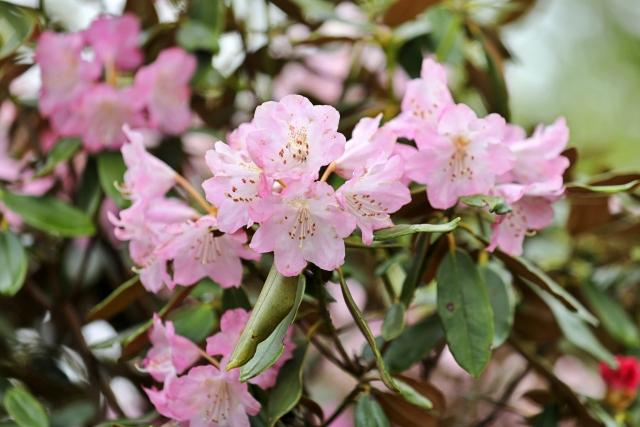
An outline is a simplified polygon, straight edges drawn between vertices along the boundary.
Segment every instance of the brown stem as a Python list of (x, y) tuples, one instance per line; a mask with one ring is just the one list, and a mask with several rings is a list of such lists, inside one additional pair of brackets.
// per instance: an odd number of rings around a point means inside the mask
[(335, 162), (331, 162), (327, 167), (324, 172), (321, 178), (320, 177), (320, 181), (325, 182), (329, 177), (335, 170), (337, 165), (336, 164)]
[(187, 179), (180, 175), (176, 173), (175, 176), (176, 183), (186, 191), (207, 213), (213, 216), (217, 216), (217, 209), (213, 206), (208, 203), (202, 196), (191, 184)]

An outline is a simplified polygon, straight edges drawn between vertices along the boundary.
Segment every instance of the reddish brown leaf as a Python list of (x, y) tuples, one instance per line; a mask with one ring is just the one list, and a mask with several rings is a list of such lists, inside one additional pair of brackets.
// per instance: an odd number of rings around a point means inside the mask
[(414, 18), (430, 7), (434, 6), (440, 2), (439, 0), (396, 0), (387, 10), (383, 18), (383, 22), (391, 27), (395, 27)]

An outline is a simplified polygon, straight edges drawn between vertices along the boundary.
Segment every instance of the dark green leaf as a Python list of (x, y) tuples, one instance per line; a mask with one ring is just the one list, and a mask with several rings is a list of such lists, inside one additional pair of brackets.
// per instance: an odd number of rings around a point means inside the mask
[(461, 220), (459, 217), (449, 222), (441, 224), (401, 224), (388, 228), (376, 231), (374, 234), (374, 241), (381, 241), (392, 240), (407, 235), (418, 233), (440, 233), (453, 231)]
[(355, 427), (389, 427), (390, 425), (388, 420), (382, 409), (375, 398), (369, 394), (362, 394), (357, 401), (355, 412)]
[(116, 204), (120, 208), (124, 208), (129, 205), (129, 201), (124, 198), (116, 186), (117, 185), (123, 182), (123, 179), (126, 168), (122, 155), (118, 152), (101, 152), (97, 158), (99, 181), (104, 191)]
[(91, 321), (99, 319), (109, 319), (118, 314), (130, 305), (140, 296), (146, 292), (141, 284), (137, 275), (122, 284), (116, 289), (105, 299), (91, 309), (87, 315), (87, 320)]
[(14, 421), (21, 427), (45, 427), (49, 426), (48, 416), (41, 404), (25, 389), (21, 387), (13, 387), (6, 392), (3, 401), (4, 406), (7, 412)]
[(442, 261), (437, 272), (438, 295), (437, 299), (438, 313), (443, 325), (449, 347), (454, 357), (460, 366), (472, 375), (477, 377), (483, 371), (490, 359), (493, 336), (493, 319), (492, 310), (485, 284), (476, 266), (468, 254), (459, 250), (448, 253)]
[(430, 246), (430, 235), (422, 233), (417, 237), (415, 246), (416, 246), (415, 254), (403, 284), (400, 299), (403, 304), (407, 307), (410, 305), (413, 299), (415, 291), (421, 281), (422, 276), (426, 267), (428, 255), (428, 251)]
[(222, 307), (224, 311), (236, 308), (242, 308), (248, 310), (252, 309), (248, 298), (244, 290), (240, 287), (236, 288), (232, 287), (223, 290), (222, 301)]
[(217, 316), (212, 308), (209, 304), (198, 303), (181, 307), (173, 312), (169, 318), (173, 322), (177, 333), (197, 343), (203, 342), (213, 331), (216, 327), (218, 322)]
[(305, 344), (298, 346), (294, 352), (293, 358), (286, 363), (281, 369), (275, 386), (270, 391), (268, 401), (266, 405), (266, 412), (268, 420), (268, 425), (271, 427), (275, 425), (281, 417), (287, 413), (296, 406), (302, 396), (303, 386), (303, 377), (304, 366), (307, 350), (306, 342)]
[(502, 197), (486, 195), (476, 195), (472, 196), (465, 196), (460, 198), (460, 201), (468, 206), (482, 208), (488, 208), (491, 213), (494, 213), (499, 215), (503, 215), (511, 212), (511, 207), (507, 203)]
[(400, 335), (404, 328), (405, 306), (400, 303), (395, 303), (390, 306), (385, 316), (381, 332), (383, 338), (387, 341), (391, 341)]
[(75, 200), (75, 205), (89, 216), (89, 217), (94, 218), (102, 200), (102, 190), (99, 182), (96, 161), (94, 158), (89, 158), (78, 187)]
[(28, 263), (26, 253), (19, 239), (10, 230), (6, 230), (0, 233), (0, 294), (6, 296), (13, 296), (20, 290), (24, 282), (26, 275)]
[(437, 315), (432, 315), (405, 329), (395, 340), (391, 342), (384, 355), (384, 359), (390, 372), (394, 373), (399, 373), (405, 371), (415, 363), (423, 359), (444, 337), (444, 333)]
[(290, 325), (294, 322), (296, 315), (304, 294), (306, 281), (304, 275), (299, 275), (295, 299), (293, 306), (288, 314), (265, 340), (258, 344), (255, 355), (241, 368), (240, 381), (246, 381), (260, 374), (277, 362), (284, 350), (284, 340)]
[(85, 400), (73, 402), (52, 413), (51, 418), (51, 427), (63, 427), (88, 425), (91, 418), (95, 415), (96, 409), (95, 405), (91, 401)]
[(298, 279), (294, 277), (285, 277), (281, 275), (273, 264), (271, 269), (248, 321), (239, 339), (227, 365), (227, 369), (243, 366), (253, 357), (260, 342), (264, 341), (290, 312), (295, 303), (298, 285)]
[(0, 190), (0, 198), (8, 208), (21, 216), (24, 222), (33, 227), (41, 230), (55, 236), (64, 237), (69, 237), (88, 236), (95, 233), (95, 228), (91, 220), (84, 212), (53, 197), (49, 196), (38, 197), (14, 194), (6, 190)]
[(547, 305), (551, 310), (559, 326), (567, 340), (577, 347), (592, 355), (597, 360), (605, 361), (611, 365), (615, 365), (615, 360), (612, 354), (597, 339), (593, 334), (585, 322), (575, 313), (571, 311), (552, 295), (544, 290), (525, 280), (525, 282)]
[(77, 152), (81, 145), (81, 140), (78, 138), (64, 138), (59, 140), (48, 155), (44, 164), (41, 168), (39, 168), (35, 176), (40, 177), (48, 174), (52, 172), (58, 164), (68, 160)]
[(508, 338), (513, 324), (514, 316), (514, 299), (512, 295), (510, 285), (507, 285), (498, 274), (489, 267), (486, 266), (480, 269), (481, 274), (486, 285), (493, 313), (494, 329), (494, 334), (492, 347), (497, 348)]
[(38, 23), (37, 14), (28, 9), (10, 4), (3, 1), (0, 4), (0, 59), (3, 59), (12, 54), (31, 37)]

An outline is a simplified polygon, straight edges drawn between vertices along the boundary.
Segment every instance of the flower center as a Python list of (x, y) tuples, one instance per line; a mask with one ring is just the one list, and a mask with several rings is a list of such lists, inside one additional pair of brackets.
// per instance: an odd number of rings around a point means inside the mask
[(307, 130), (304, 128), (296, 128), (293, 126), (289, 126), (289, 135), (287, 144), (287, 148), (290, 153), (293, 160), (302, 163), (306, 161), (308, 157), (309, 153), (309, 146), (307, 136)]
[(196, 244), (192, 247), (195, 251), (195, 259), (204, 265), (211, 264), (223, 254), (214, 234), (214, 231), (211, 227), (208, 231), (196, 240)]
[(388, 215), (388, 208), (384, 207), (382, 203), (374, 198), (369, 194), (352, 193), (348, 193), (345, 198), (348, 206), (359, 215), (363, 217), (378, 218), (386, 218)]
[(211, 404), (206, 407), (204, 414), (204, 419), (207, 423), (212, 421), (218, 424), (226, 423), (229, 418), (231, 409), (230, 394), (228, 388), (228, 384), (223, 380), (217, 380), (205, 379), (205, 386), (207, 390), (207, 402)]
[[(306, 201), (296, 200), (291, 203), (297, 210), (296, 216), (293, 223), (292, 227), (288, 233), (291, 240), (297, 240), (299, 248), (302, 248), (304, 243), (308, 237), (314, 236), (316, 231), (317, 226), (311, 215)], [(285, 220), (287, 220), (288, 216), (285, 216)]]

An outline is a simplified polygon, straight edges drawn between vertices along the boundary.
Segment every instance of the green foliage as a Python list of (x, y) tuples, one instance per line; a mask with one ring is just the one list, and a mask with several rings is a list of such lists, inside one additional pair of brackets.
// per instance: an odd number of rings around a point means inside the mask
[(293, 408), (299, 401), (302, 395), (303, 389), (303, 374), (307, 351), (307, 345), (303, 345), (298, 346), (294, 352), (293, 358), (284, 365), (280, 371), (277, 382), (270, 394), (265, 411), (269, 427), (275, 426), (279, 419)]
[(355, 410), (355, 427), (389, 427), (390, 425), (388, 420), (382, 409), (374, 397), (369, 394), (361, 394), (357, 402)]
[(118, 184), (123, 183), (123, 178), (126, 168), (124, 161), (120, 153), (114, 152), (103, 152), (98, 155), (97, 160), (97, 166), (100, 185), (105, 193), (107, 195), (115, 202), (118, 207), (122, 208), (126, 208), (129, 203), (122, 195), (118, 188)]
[(26, 253), (18, 238), (9, 230), (0, 232), (0, 264), (3, 268), (0, 268), (0, 294), (6, 296), (13, 296), (20, 290), (24, 283), (27, 271), (28, 261)]
[(17, 423), (19, 427), (49, 427), (49, 421), (46, 413), (40, 402), (36, 399), (23, 387), (14, 387), (6, 391), (3, 400), (3, 404), (7, 412), (13, 420)]

